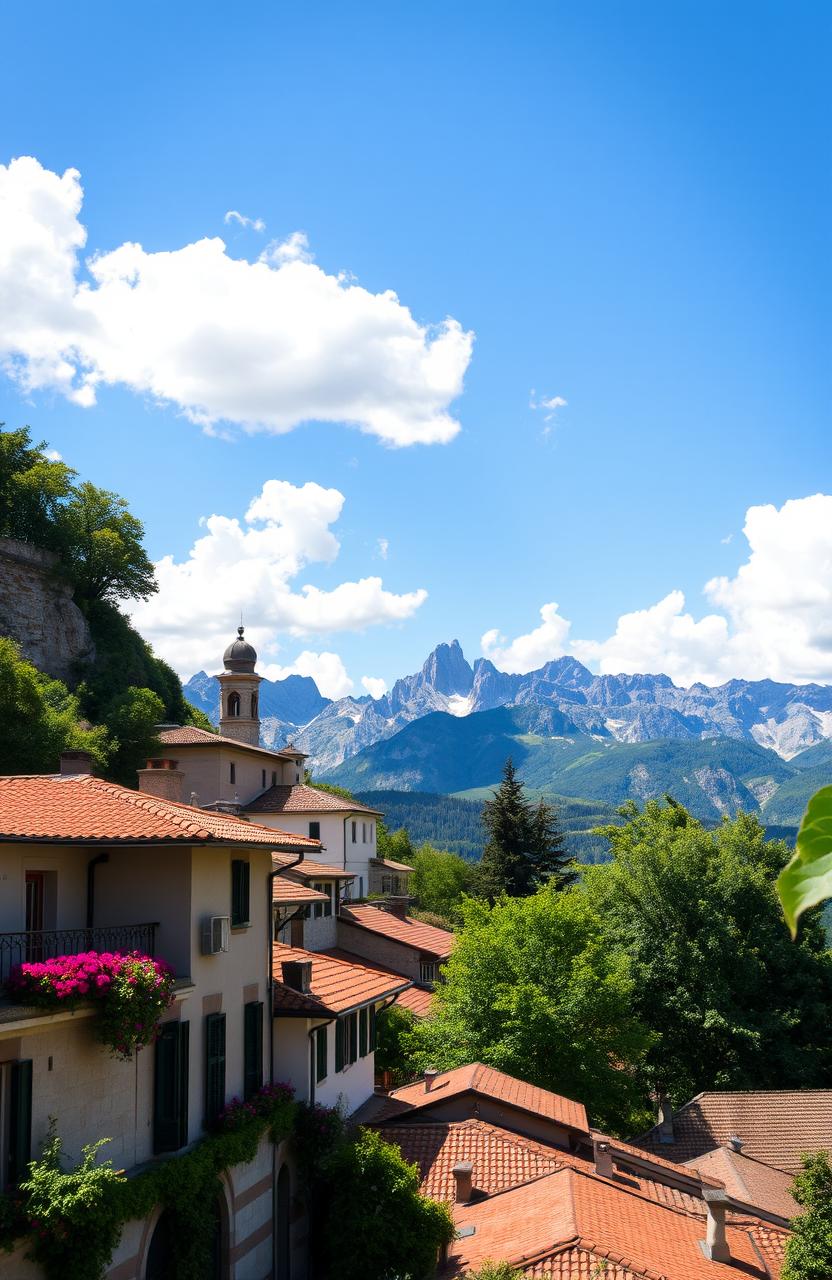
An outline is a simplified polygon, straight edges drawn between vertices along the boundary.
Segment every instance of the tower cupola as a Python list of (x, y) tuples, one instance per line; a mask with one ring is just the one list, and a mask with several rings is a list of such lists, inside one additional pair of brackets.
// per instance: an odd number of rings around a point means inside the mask
[(217, 676), (220, 687), (220, 709), (219, 728), (222, 735), (250, 745), (258, 746), (260, 742), (259, 693), (260, 676), (255, 673), (257, 654), (253, 646), (244, 639), (244, 627), (239, 625), (237, 638), (228, 645), (223, 656), (224, 671)]

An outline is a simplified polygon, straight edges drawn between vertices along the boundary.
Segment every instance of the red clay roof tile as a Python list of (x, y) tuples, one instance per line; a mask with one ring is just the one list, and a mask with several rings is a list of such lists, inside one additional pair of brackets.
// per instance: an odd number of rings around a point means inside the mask
[(346, 925), (363, 928), (384, 936), (390, 940), (408, 946), (421, 953), (439, 959), (445, 959), (450, 955), (455, 939), (453, 933), (408, 917), (402, 918), (377, 907), (357, 905), (342, 909), (340, 918)]
[(308, 961), (312, 964), (310, 994), (324, 1012), (341, 1013), (373, 1001), (380, 1001), (409, 985), (409, 979), (375, 972), (358, 960), (349, 963), (321, 952), (312, 952), (275, 942), (273, 946), (273, 961), (275, 982), (275, 1012), (295, 1007), (297, 1002), (284, 995), (290, 991), (292, 998), (298, 994), (282, 982), (282, 962), (287, 961)]
[(285, 785), (279, 784), (269, 788), (245, 806), (246, 812), (291, 813), (357, 812), (380, 816), (380, 811), (374, 810), (354, 801), (348, 801), (337, 795), (314, 788), (305, 784)]

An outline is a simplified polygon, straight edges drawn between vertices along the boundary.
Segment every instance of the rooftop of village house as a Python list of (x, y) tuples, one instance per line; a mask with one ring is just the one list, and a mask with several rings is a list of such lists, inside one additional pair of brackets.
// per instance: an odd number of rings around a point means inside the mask
[(340, 918), (344, 923), (382, 935), (392, 942), (404, 944), (425, 955), (438, 959), (448, 959), (456, 936), (451, 932), (425, 923), (408, 916), (404, 916), (381, 910), (371, 905), (355, 905), (342, 908)]
[[(346, 961), (341, 955), (335, 956), (326, 951), (313, 952), (281, 943), (273, 943), (274, 1009), (275, 1016), (306, 1013), (310, 1016), (336, 1015), (396, 995), (410, 985), (410, 980), (400, 975), (381, 973), (356, 957)], [(293, 983), (293, 976), (303, 974), (302, 980)]]

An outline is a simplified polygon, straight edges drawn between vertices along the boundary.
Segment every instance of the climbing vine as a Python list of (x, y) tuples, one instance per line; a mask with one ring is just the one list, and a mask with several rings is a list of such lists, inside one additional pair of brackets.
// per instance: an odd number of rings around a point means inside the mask
[(84, 1148), (80, 1164), (70, 1170), (63, 1169), (61, 1141), (52, 1127), (42, 1158), (30, 1164), (28, 1176), (13, 1195), (0, 1196), (0, 1245), (9, 1251), (22, 1237), (30, 1241), (27, 1256), (41, 1266), (47, 1280), (101, 1280), (126, 1222), (147, 1217), (156, 1205), (170, 1212), (177, 1226), (172, 1235), (177, 1280), (203, 1280), (210, 1272), (213, 1223), (211, 1212), (219, 1190), (218, 1175), (234, 1165), (252, 1162), (264, 1135), (277, 1144), (292, 1132), (295, 1109), (291, 1085), (266, 1085), (248, 1101), (232, 1100), (219, 1118), (216, 1129), (185, 1153), (167, 1159), (129, 1179), (108, 1160), (98, 1162), (96, 1158), (106, 1139)]

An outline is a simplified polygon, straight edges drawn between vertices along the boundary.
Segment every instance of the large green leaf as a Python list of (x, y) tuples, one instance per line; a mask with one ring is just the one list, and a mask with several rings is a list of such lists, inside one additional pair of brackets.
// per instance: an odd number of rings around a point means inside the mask
[(798, 833), (795, 854), (778, 879), (777, 886), (785, 916), (794, 937), (796, 933), (798, 920), (802, 912), (832, 896), (832, 785), (821, 789), (811, 798)]

